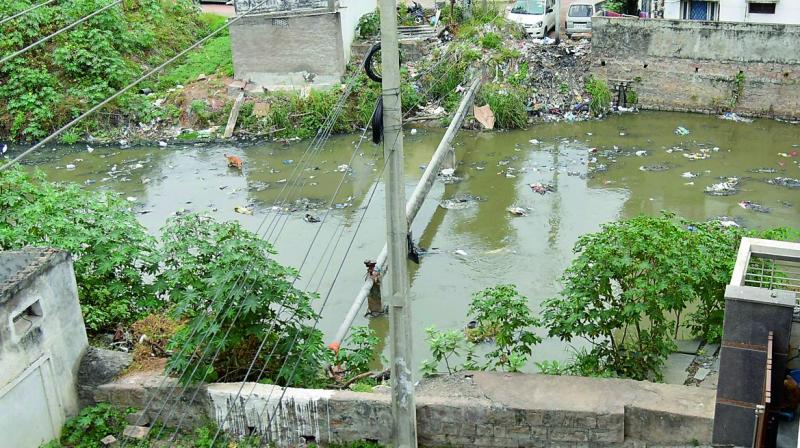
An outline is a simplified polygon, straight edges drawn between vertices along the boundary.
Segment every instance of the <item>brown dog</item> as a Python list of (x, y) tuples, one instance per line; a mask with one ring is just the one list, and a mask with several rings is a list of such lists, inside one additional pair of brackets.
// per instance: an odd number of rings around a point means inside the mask
[(243, 166), (243, 161), (237, 156), (232, 155), (228, 155), (226, 152), (224, 155), (226, 158), (228, 162), (228, 166), (231, 167), (238, 168), (236, 169), (242, 170)]

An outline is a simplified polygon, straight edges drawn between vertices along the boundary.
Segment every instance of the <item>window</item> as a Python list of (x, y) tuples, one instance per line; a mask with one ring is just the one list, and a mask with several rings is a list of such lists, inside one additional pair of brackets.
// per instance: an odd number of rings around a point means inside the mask
[(517, 14), (525, 14), (540, 15), (544, 14), (545, 10), (545, 4), (544, 0), (518, 0), (513, 7), (511, 12)]
[(752, 2), (748, 4), (748, 12), (751, 14), (775, 14), (776, 4), (774, 3), (754, 3)]
[(717, 21), (719, 19), (718, 14), (719, 12), (718, 3), (714, 1), (683, 0), (681, 3), (681, 18), (687, 20)]
[(572, 5), (569, 10), (568, 17), (588, 17), (592, 16), (592, 5)]

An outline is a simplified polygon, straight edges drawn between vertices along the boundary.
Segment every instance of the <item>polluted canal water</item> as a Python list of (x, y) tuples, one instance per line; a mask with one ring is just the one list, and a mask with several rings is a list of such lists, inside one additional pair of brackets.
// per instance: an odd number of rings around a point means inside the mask
[[(767, 120), (739, 123), (703, 115), (652, 112), (610, 117), (601, 121), (545, 124), (515, 132), (461, 132), (455, 144), (458, 164), (453, 174), (437, 182), (412, 227), (414, 239), (425, 250), (419, 265), (409, 262), (413, 305), (414, 363), (430, 357), (424, 338), (425, 327), (463, 328), (472, 293), (500, 283), (515, 283), (534, 308), (560, 290), (559, 278), (572, 259), (572, 247), (579, 236), (599, 229), (602, 223), (643, 214), (655, 215), (664, 209), (693, 220), (718, 219), (748, 227), (800, 226), (800, 190), (789, 180), (800, 178), (800, 126)], [(331, 339), (366, 276), (363, 260), (376, 258), (384, 243), (384, 191), (379, 183), (347, 258), (343, 257), (383, 167), (382, 148), (364, 140), (352, 164), (349, 159), (360, 136), (334, 136), (302, 172), (300, 189), (290, 182), (309, 142), (252, 144), (247, 146), (170, 144), (166, 147), (56, 149), (35, 162), (52, 180), (78, 182), (89, 188), (110, 188), (128, 199), (144, 225), (155, 234), (171, 215), (190, 211), (207, 212), (221, 220), (235, 219), (275, 242), (279, 261), (299, 268), (314, 240), (297, 285), (326, 296), (340, 263), (342, 268), (319, 326)], [(408, 198), (444, 131), (422, 128), (413, 133), (406, 131), (406, 181)], [(570, 350), (559, 340), (547, 339), (534, 350), (534, 361), (570, 359)], [(271, 209), (281, 192), (290, 192), (295, 211), (277, 216)], [(370, 324), (383, 337), (389, 331), (386, 318), (358, 318), (356, 325)], [(228, 167), (224, 153), (236, 155), (244, 161), (243, 171)], [(344, 173), (345, 181), (328, 214), (326, 205)], [(535, 370), (531, 361), (526, 370)]]

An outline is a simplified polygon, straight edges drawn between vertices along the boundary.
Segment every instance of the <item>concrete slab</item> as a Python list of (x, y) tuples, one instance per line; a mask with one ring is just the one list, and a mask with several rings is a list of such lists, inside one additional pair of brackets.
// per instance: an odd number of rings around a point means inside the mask
[(694, 379), (700, 381), (704, 381), (706, 378), (711, 372), (711, 370), (707, 368), (702, 368), (702, 367), (697, 370), (697, 371), (694, 376)]
[(694, 339), (692, 340), (676, 340), (675, 342), (677, 346), (677, 352), (687, 354), (697, 354), (697, 353), (702, 342), (698, 339)]
[(684, 384), (688, 376), (687, 370), (694, 360), (695, 356), (693, 355), (681, 353), (672, 353), (667, 359), (663, 370), (664, 382), (668, 384)]
[(720, 368), (720, 359), (721, 358), (717, 357), (712, 364), (711, 369), (716, 372), (718, 372)]
[(716, 390), (718, 385), (719, 375), (717, 372), (711, 372), (706, 378), (698, 387), (711, 390)]
[(710, 357), (715, 355), (719, 350), (720, 346), (720, 345), (715, 343), (713, 344), (706, 344), (703, 349), (705, 355)]

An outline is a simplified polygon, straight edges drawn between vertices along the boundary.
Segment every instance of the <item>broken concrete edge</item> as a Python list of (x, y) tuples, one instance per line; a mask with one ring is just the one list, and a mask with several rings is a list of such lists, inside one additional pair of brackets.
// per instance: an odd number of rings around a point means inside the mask
[[(713, 422), (715, 391), (701, 388), (626, 380), (486, 372), (474, 372), (422, 381), (418, 388), (417, 401), (418, 437), (422, 446), (474, 446), (499, 447), (559, 443), (602, 443), (606, 446), (629, 446), (633, 442), (669, 446), (685, 446), (697, 443), (710, 445)], [(255, 429), (266, 434), (279, 446), (292, 446), (302, 439), (326, 444), (371, 439), (384, 443), (391, 441), (391, 399), (389, 394), (313, 389), (283, 388), (272, 385), (246, 383), (237, 397), (241, 383), (212, 383), (200, 387), (198, 399), (188, 407), (189, 400), (196, 389), (190, 387), (180, 401), (172, 394), (169, 405), (179, 402), (180, 408), (171, 413), (175, 419), (184, 418), (184, 428), (191, 428), (214, 420), (232, 435), (249, 434)], [(95, 388), (95, 400), (141, 409), (153, 398), (145, 418), (151, 420), (165, 404), (170, 389), (177, 386), (176, 380), (168, 379), (162, 387), (163, 375), (139, 372)], [(159, 421), (169, 427), (177, 422)]]

